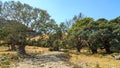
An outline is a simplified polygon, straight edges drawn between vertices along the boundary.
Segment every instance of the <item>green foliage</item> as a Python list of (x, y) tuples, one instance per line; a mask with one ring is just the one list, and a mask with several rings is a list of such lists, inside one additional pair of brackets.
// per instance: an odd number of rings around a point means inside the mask
[(4, 34), (4, 32), (1, 28), (0, 30), (0, 39), (2, 39)]
[[(74, 16), (73, 19), (68, 22), (68, 20), (65, 24), (63, 21), (60, 25), (56, 24), (55, 20), (50, 18), (50, 16), (47, 12), (47, 11), (37, 8), (32, 8), (34, 7), (27, 5), (29, 4), (23, 4), (19, 2), (9, 1), (10, 2), (6, 2), (0, 5), (0, 40), (4, 40), (7, 44), (22, 45), (26, 45), (26, 44), (38, 46), (49, 47), (54, 50), (59, 50), (59, 48), (67, 48), (72, 49), (76, 48), (79, 53), (83, 47), (87, 47), (93, 53), (97, 53), (97, 50), (100, 49), (105, 49), (106, 51), (106, 53), (119, 52), (120, 52), (120, 17), (110, 20), (107, 20), (103, 18), (97, 19), (99, 20), (94, 20), (94, 19), (89, 17), (83, 18), (83, 16), (81, 13), (77, 16)], [(37, 34), (41, 37), (42, 37), (41, 39), (37, 41), (33, 40), (34, 41), (28, 40), (26, 39), (30, 37), (31, 37), (30, 32), (36, 33)], [(48, 37), (47, 38), (43, 37), (44, 35)]]
[(4, 37), (6, 41), (8, 44), (12, 44), (17, 45), (26, 44), (26, 40), (28, 28), (24, 25), (15, 21), (12, 21), (7, 24), (6, 25), (3, 29), (5, 32), (5, 37)]
[[(32, 8), (34, 7), (27, 5), (29, 4), (22, 4), (21, 2), (7, 1), (9, 2), (5, 2), (0, 5), (0, 37), (4, 37), (4, 41), (8, 44), (21, 45), (25, 46), (27, 44), (32, 44), (33, 42), (28, 41), (27, 38), (31, 37), (30, 36), (30, 32), (35, 32), (33, 33), (37, 32), (37, 34), (43, 35), (49, 33), (50, 33), (55, 30), (52, 29), (53, 28), (52, 25), (56, 22), (52, 19), (50, 19), (50, 17), (48, 13), (47, 12), (47, 11), (37, 8)], [(39, 43), (35, 42), (34, 41), (34, 45), (39, 45), (37, 44)], [(21, 48), (25, 51), (25, 49), (24, 48), (26, 47), (23, 47)], [(17, 47), (20, 48), (22, 47), (20, 46)], [(20, 49), (21, 53), (23, 51)], [(51, 27), (51, 29), (51, 30), (48, 28)], [(4, 31), (5, 32), (4, 34), (2, 33)], [(47, 27), (48, 25), (49, 27)], [(1, 30), (2, 28), (2, 31)], [(2, 36), (3, 35), (5, 36)]]
[(85, 18), (78, 20), (76, 20), (75, 24), (69, 29), (68, 38), (69, 39), (71, 40), (67, 40), (71, 43), (69, 45), (73, 44), (71, 45), (78, 48), (76, 49), (80, 49), (81, 48), (77, 46), (85, 47), (88, 47), (92, 52), (93, 53), (97, 53), (97, 49), (100, 48), (104, 48), (106, 51), (106, 53), (112, 53), (110, 52), (117, 50), (115, 51), (119, 51), (119, 43), (120, 43), (119, 39), (120, 31), (119, 32), (120, 26), (119, 24), (120, 20), (119, 22), (119, 17), (115, 19), (109, 21), (103, 18), (99, 19), (95, 21), (91, 18)]
[(4, 65), (10, 65), (10, 62), (9, 61), (5, 61), (1, 63)]
[[(76, 20), (76, 23), (69, 29), (69, 33), (68, 37), (71, 41), (72, 39), (72, 42), (75, 42), (71, 45), (75, 45), (73, 46), (76, 47), (79, 52), (81, 48), (85, 46), (87, 46), (87, 45), (89, 41), (88, 41), (91, 31), (87, 29), (89, 29), (87, 26), (94, 21), (93, 20), (92, 18), (84, 18), (80, 20)], [(70, 44), (71, 44), (71, 43), (70, 42)]]

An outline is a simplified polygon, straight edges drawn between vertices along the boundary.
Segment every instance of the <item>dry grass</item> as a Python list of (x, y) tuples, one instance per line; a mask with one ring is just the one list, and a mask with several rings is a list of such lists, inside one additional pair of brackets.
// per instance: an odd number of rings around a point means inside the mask
[[(50, 51), (49, 50), (48, 48), (45, 48), (33, 46), (26, 46), (26, 48), (25, 48), (27, 53), (29, 54), (33, 53), (31, 54), (40, 54), (46, 52)], [(1, 46), (0, 49), (0, 55), (5, 54), (16, 54), (16, 51), (7, 51), (8, 49), (8, 47)]]
[(34, 46), (26, 46), (26, 52), (29, 53), (39, 54), (47, 52), (49, 52), (49, 48), (46, 48)]
[(34, 40), (37, 41), (44, 38), (45, 39), (49, 38), (48, 37), (47, 35), (42, 35), (44, 36), (36, 36), (30, 39), (30, 40)]
[[(6, 51), (10, 48), (4, 46), (0, 46), (0, 58), (1, 56), (0, 61), (0, 68), (12, 68), (8, 66), (10, 66), (10, 64), (13, 65), (11, 64), (16, 65), (19, 61), (24, 59), (24, 57), (22, 57), (20, 58), (16, 53), (16, 51)], [(48, 48), (45, 48), (33, 46), (26, 46), (26, 49), (25, 47), (27, 54), (31, 55), (32, 53), (32, 55), (37, 54), (41, 54), (45, 52), (48, 52)]]
[[(93, 67), (93, 68), (97, 68), (96, 65), (98, 65), (102, 68), (120, 68), (120, 60), (115, 60), (112, 56), (108, 55), (95, 54), (93, 55), (89, 54), (86, 50), (82, 50), (82, 53), (78, 54), (76, 54), (70, 53), (71, 56), (70, 61), (70, 62), (75, 63), (79, 64), (78, 65), (82, 62), (87, 63)], [(47, 48), (38, 47), (34, 46), (26, 46), (26, 49), (27, 53), (31, 54), (30, 53), (36, 54), (47, 53), (49, 52), (49, 49)], [(5, 51), (9, 48), (7, 47), (2, 47), (1, 45), (0, 50), (0, 55), (5, 54), (16, 54), (16, 52), (15, 51), (9, 52), (11, 51)]]
[(101, 67), (99, 68), (120, 68), (120, 60), (116, 60), (110, 55), (104, 55), (104, 56), (100, 54), (96, 54), (92, 55), (89, 54), (89, 55), (85, 53), (84, 55), (83, 51), (84, 52), (83, 50), (81, 54), (75, 55), (77, 54), (71, 54), (72, 58), (71, 56), (70, 62), (74, 63), (78, 63), (79, 66), (79, 63), (84, 62), (84, 63), (88, 63), (90, 65), (94, 68), (98, 68), (95, 66), (98, 65)]

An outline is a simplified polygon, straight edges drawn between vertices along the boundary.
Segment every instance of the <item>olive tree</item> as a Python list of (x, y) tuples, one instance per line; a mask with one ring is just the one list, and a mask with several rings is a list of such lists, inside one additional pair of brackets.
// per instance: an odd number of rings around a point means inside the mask
[(29, 30), (25, 25), (15, 21), (12, 21), (8, 23), (3, 27), (5, 28), (2, 28), (5, 33), (4, 37), (5, 36), (4, 38), (6, 43), (13, 46), (13, 48), (16, 44), (16, 49), (18, 54), (25, 55), (26, 53), (25, 49), (28, 33), (29, 35), (28, 31), (29, 33)]

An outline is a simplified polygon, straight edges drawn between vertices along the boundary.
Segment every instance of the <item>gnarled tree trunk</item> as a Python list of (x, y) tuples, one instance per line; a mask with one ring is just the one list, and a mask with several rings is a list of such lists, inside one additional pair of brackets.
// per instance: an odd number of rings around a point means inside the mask
[(109, 54), (113, 52), (110, 50), (110, 46), (106, 44), (105, 47), (106, 53)]
[(88, 46), (92, 53), (93, 54), (94, 54), (98, 53), (97, 49), (98, 48), (94, 46), (88, 42), (87, 41)]
[(92, 53), (94, 54), (98, 53), (97, 50), (98, 49), (93, 49), (91, 48)]
[(18, 55), (26, 55), (25, 46), (26, 45), (17, 45), (16, 47)]
[(108, 54), (112, 53), (111, 49), (110, 51), (110, 47), (108, 43), (109, 42), (104, 42), (104, 47), (106, 51), (107, 55)]
[(77, 50), (77, 52), (81, 52), (80, 51), (82, 48), (82, 43), (81, 42), (77, 42), (76, 46)]
[(77, 52), (80, 52), (81, 48), (81, 47), (82, 46), (78, 45), (75, 47), (77, 48)]
[(9, 51), (16, 51), (16, 49), (15, 45), (11, 44), (8, 50)]

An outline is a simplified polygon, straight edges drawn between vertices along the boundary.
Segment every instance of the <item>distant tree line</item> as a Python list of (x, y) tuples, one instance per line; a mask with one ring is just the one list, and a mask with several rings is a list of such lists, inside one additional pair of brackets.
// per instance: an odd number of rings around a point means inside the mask
[(114, 18), (116, 19), (108, 20), (103, 18), (97, 19), (99, 20), (94, 20), (94, 19), (89, 17), (85, 17), (85, 18), (75, 20), (75, 22), (72, 26), (72, 27), (68, 29), (68, 38), (70, 41), (74, 41), (73, 42), (69, 44), (73, 45), (74, 43), (74, 45), (77, 49), (77, 50), (79, 53), (81, 49), (85, 47), (86, 47), (93, 53), (98, 53), (98, 49), (105, 49), (106, 53), (119, 52), (120, 52), (120, 17)]

